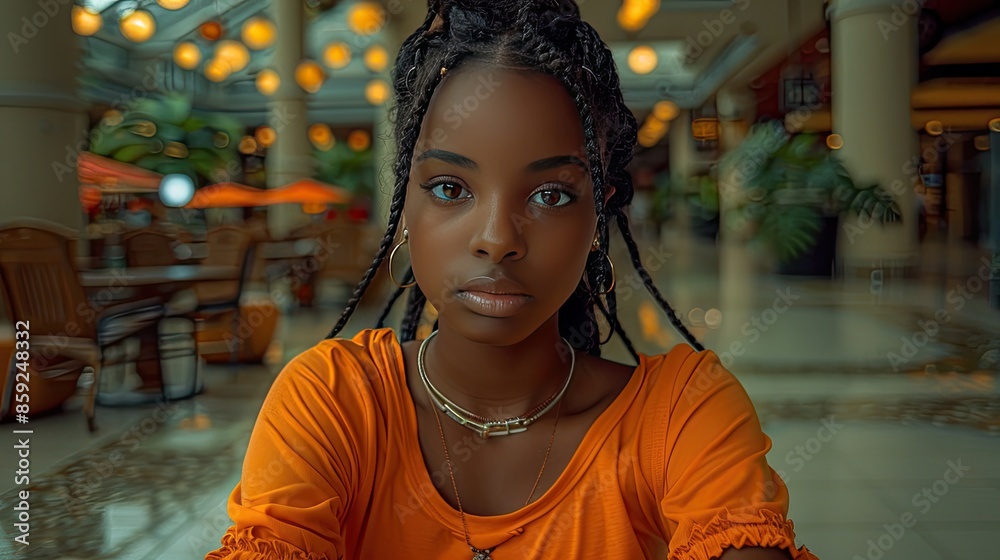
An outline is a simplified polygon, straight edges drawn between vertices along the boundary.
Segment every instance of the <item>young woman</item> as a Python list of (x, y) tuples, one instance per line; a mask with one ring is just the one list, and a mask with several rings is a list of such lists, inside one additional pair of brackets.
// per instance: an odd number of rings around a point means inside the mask
[[(624, 103), (611, 53), (571, 0), (432, 0), (425, 22), (403, 45), (394, 68), (396, 160), (389, 226), (374, 261), (327, 340), (295, 358), (277, 378), (260, 412), (246, 455), (241, 482), (232, 493), (228, 510), (235, 523), (208, 559), (572, 558), (577, 559), (812, 559), (810, 552), (795, 547), (784, 484), (765, 462), (770, 444), (742, 387), (684, 328), (644, 270), (625, 213), (633, 192), (627, 168), (636, 139), (636, 121)], [(620, 232), (637, 273), (679, 331), (691, 341), (657, 357), (636, 354), (616, 318), (615, 272), (606, 253), (612, 226)], [(392, 329), (368, 329), (349, 340), (333, 338), (344, 326), (376, 272), (386, 259), (408, 303), (399, 337)], [(629, 367), (600, 358), (601, 343), (617, 333), (638, 363)], [(427, 304), (437, 312), (436, 330), (422, 341), (415, 340), (418, 323)], [(398, 263), (408, 251), (412, 265), (405, 273)]]

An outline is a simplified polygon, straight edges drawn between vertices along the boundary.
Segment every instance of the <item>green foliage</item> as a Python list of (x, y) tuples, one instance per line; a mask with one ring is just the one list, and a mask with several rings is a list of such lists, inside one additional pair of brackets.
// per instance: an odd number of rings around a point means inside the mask
[(815, 135), (805, 134), (790, 137), (779, 122), (756, 124), (741, 145), (727, 154), (721, 163), (733, 167), (746, 190), (736, 210), (743, 212), (746, 218), (756, 225), (755, 239), (768, 247), (783, 261), (788, 261), (811, 249), (817, 241), (824, 217), (836, 216), (849, 211), (872, 220), (879, 225), (901, 221), (901, 212), (893, 196), (876, 183), (859, 189), (841, 161), (823, 145)]
[(91, 133), (90, 152), (162, 174), (179, 173), (188, 175), (197, 183), (199, 179), (206, 183), (237, 179), (228, 175), (233, 170), (239, 170), (238, 142), (243, 133), (243, 126), (235, 119), (214, 114), (193, 114), (191, 99), (181, 94), (172, 93), (160, 98), (141, 98), (123, 111), (120, 121), (103, 120)]
[(318, 164), (315, 179), (342, 187), (352, 192), (356, 196), (373, 196), (376, 183), (376, 173), (374, 165), (372, 152), (370, 148), (360, 152), (353, 151), (344, 143), (338, 142), (329, 151), (316, 151), (315, 156)]

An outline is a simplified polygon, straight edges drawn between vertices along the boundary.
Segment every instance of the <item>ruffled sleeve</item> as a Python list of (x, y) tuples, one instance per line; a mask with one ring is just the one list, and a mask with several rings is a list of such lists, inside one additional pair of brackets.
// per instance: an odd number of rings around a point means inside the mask
[(365, 473), (365, 451), (371, 445), (366, 439), (369, 403), (365, 403), (358, 365), (347, 353), (338, 350), (339, 341), (327, 341), (299, 355), (284, 368), (271, 387), (255, 423), (245, 457), (240, 481), (230, 495), (227, 511), (234, 524), (222, 537), (221, 547), (206, 556), (206, 560), (332, 560), (348, 555), (344, 524), (352, 498), (358, 497)]
[(711, 351), (696, 353), (689, 350), (682, 364), (670, 373), (669, 406), (663, 426), (666, 445), (662, 455), (662, 478), (656, 481), (662, 529), (668, 542), (669, 560), (708, 560), (718, 558), (729, 548), (759, 547), (786, 550), (794, 560), (817, 560), (805, 547), (796, 547), (792, 522), (787, 520), (788, 494), (783, 481), (768, 465), (765, 457), (771, 446), (771, 440), (763, 433), (753, 405), (742, 386)]

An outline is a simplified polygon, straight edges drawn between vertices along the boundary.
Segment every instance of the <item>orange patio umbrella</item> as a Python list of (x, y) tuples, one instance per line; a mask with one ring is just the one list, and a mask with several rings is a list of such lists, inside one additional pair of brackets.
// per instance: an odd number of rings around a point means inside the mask
[(342, 188), (311, 179), (303, 179), (275, 189), (259, 189), (238, 183), (226, 182), (208, 186), (198, 190), (186, 208), (254, 207), (288, 203), (295, 203), (307, 205), (317, 205), (348, 203), (352, 197), (350, 192)]
[(132, 193), (155, 192), (159, 190), (162, 175), (139, 167), (84, 151), (79, 154), (77, 164), (78, 179), (81, 184), (91, 185), (99, 189), (103, 193)]
[(185, 208), (226, 208), (262, 206), (268, 204), (267, 197), (267, 191), (259, 189), (246, 185), (233, 182), (223, 182), (204, 187), (196, 191), (191, 201), (187, 204)]
[(311, 204), (341, 204), (350, 202), (352, 195), (349, 190), (312, 179), (302, 179), (275, 189), (268, 189), (267, 194), (270, 204), (288, 203)]

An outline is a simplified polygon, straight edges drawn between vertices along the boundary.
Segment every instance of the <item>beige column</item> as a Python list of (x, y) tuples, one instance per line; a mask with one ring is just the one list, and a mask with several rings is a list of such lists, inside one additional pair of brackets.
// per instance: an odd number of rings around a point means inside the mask
[[(730, 86), (719, 91), (716, 98), (716, 102), (720, 127), (720, 145), (723, 153), (730, 151), (742, 143), (747, 134), (750, 124), (754, 121), (756, 112), (756, 96), (750, 88)], [(720, 214), (720, 240), (745, 240), (747, 235), (746, 231), (747, 225), (738, 213), (732, 211), (740, 202), (744, 187), (744, 179), (735, 165), (721, 165), (718, 171)]]
[(876, 181), (892, 193), (902, 211), (903, 223), (883, 227), (849, 214), (842, 224), (839, 241), (840, 253), (847, 276), (864, 275), (872, 269), (885, 268), (887, 273), (910, 270), (917, 258), (917, 221), (913, 186), (916, 176), (917, 137), (911, 123), (910, 94), (915, 79), (913, 59), (917, 56), (916, 23), (921, 2), (917, 0), (835, 0), (829, 10), (832, 27), (833, 129), (843, 137), (844, 145), (840, 153), (856, 183), (862, 186)]
[(79, 152), (87, 147), (88, 123), (85, 113), (86, 106), (77, 95), (78, 64), (81, 56), (80, 39), (71, 28), (71, 3), (33, 0), (6, 0), (0, 6), (0, 30), (4, 39), (0, 49), (0, 183), (3, 202), (0, 206), (0, 221), (23, 217), (37, 217), (77, 228), (82, 225), (82, 210), (79, 202), (76, 163)]
[[(727, 352), (738, 360), (737, 354), (742, 354), (742, 345), (747, 345), (748, 339), (741, 329), (754, 313), (759, 313), (759, 295), (761, 291), (761, 275), (752, 272), (761, 268), (759, 253), (750, 249), (747, 243), (750, 236), (748, 229), (750, 225), (746, 219), (733, 209), (741, 202), (745, 187), (745, 179), (736, 165), (720, 165), (718, 171), (720, 215), (720, 227), (718, 245), (718, 284), (719, 306), (723, 317), (719, 326), (717, 352)], [(730, 151), (742, 143), (756, 114), (756, 97), (752, 90), (744, 86), (731, 85), (717, 92), (716, 103), (720, 121), (720, 143), (723, 153)]]
[(671, 188), (675, 194), (677, 207), (677, 227), (686, 233), (690, 227), (690, 209), (682, 199), (680, 193), (685, 191), (693, 171), (694, 160), (696, 155), (694, 142), (691, 131), (691, 110), (681, 110), (675, 119), (669, 122), (668, 139)]
[[(308, 139), (308, 116), (306, 94), (296, 82), (294, 76), (296, 67), (303, 60), (303, 39), (305, 32), (303, 6), (301, 2), (273, 0), (271, 4), (277, 31), (277, 40), (274, 63), (281, 80), (280, 85), (269, 103), (270, 114), (269, 124), (276, 132), (276, 140), (269, 150), (267, 158), (267, 188), (277, 188), (299, 179), (312, 177), (315, 164), (312, 147)], [(299, 205), (283, 204), (271, 207), (268, 213), (268, 227), (275, 238), (283, 238), (292, 230), (308, 220)]]
[[(394, 112), (395, 99), (391, 99), (378, 109), (373, 127), (373, 153), (376, 166), (376, 190), (373, 202), (373, 212), (378, 224), (383, 228), (387, 226), (389, 206), (393, 192), (395, 180), (394, 167), (396, 153), (393, 123), (389, 121), (390, 111)], [(396, 58), (403, 43), (423, 22), (427, 12), (427, 2), (388, 2), (384, 7), (386, 11), (386, 24), (382, 33), (386, 42), (386, 48), (390, 55), (390, 70), (395, 67)]]

